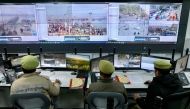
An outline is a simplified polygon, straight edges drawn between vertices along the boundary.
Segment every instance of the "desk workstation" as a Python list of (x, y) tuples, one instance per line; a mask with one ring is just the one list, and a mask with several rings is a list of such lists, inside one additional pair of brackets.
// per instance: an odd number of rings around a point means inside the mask
[[(83, 99), (82, 99), (84, 95), (83, 88), (79, 89), (70, 89), (69, 84), (70, 86), (70, 81), (72, 78), (76, 78), (76, 75), (72, 75), (70, 74), (74, 71), (54, 71), (52, 72), (38, 69), (37, 71), (41, 71), (41, 75), (49, 77), (49, 79), (53, 82), (55, 82), (55, 79), (59, 79), (61, 81), (59, 97), (58, 103), (58, 107), (62, 109), (63, 108), (67, 108), (71, 107), (76, 108), (82, 108), (84, 107), (83, 103)], [(7, 84), (4, 83), (0, 84), (0, 101), (0, 108), (12, 108), (12, 106), (9, 101), (10, 89), (11, 84)], [(1, 74), (0, 74), (1, 76), (3, 75)]]
[[(128, 82), (123, 85), (127, 90), (129, 99), (133, 99), (132, 96), (135, 93), (139, 93), (142, 97), (146, 97), (146, 92), (149, 86), (143, 83), (148, 80), (152, 80), (155, 76), (153, 61), (163, 59), (172, 64), (171, 75), (178, 75), (182, 83), (185, 90), (190, 90), (190, 72), (185, 69), (190, 67), (186, 65), (188, 59), (183, 57), (189, 55), (189, 39), (184, 47), (185, 38), (189, 36), (188, 26), (189, 11), (190, 7), (189, 0), (179, 0), (175, 1), (171, 0), (138, 0), (132, 4), (131, 0), (114, 2), (103, 2), (93, 1), (89, 2), (71, 1), (65, 2), (57, 0), (33, 1), (32, 0), (22, 1), (26, 3), (19, 2), (19, 0), (10, 0), (0, 4), (1, 19), (0, 42), (0, 53), (2, 53), (3, 63), (2, 65), (0, 61), (0, 108), (11, 108), (12, 106), (9, 99), (11, 83), (23, 72), (21, 67), (20, 60), (25, 54), (37, 56), (40, 64), (37, 69), (37, 72), (41, 72), (40, 75), (45, 76), (54, 84), (57, 78), (61, 81), (59, 95), (58, 108), (63, 109), (77, 108), (81, 109), (84, 108), (83, 98), (86, 90), (89, 89), (91, 83), (98, 82), (100, 79), (100, 70), (98, 65), (100, 60), (107, 60), (111, 62), (116, 69), (112, 76), (113, 79), (118, 82), (119, 75), (120, 76), (127, 78)], [(80, 79), (84, 82), (82, 86), (71, 88), (72, 79)], [(4, 70), (2, 66), (6, 67)]]
[[(148, 85), (143, 83), (148, 80), (152, 80), (155, 76), (155, 74), (153, 72), (149, 73), (147, 71), (141, 70), (130, 70), (125, 73), (122, 72), (124, 71), (115, 71), (112, 76), (112, 78), (115, 78), (115, 76), (124, 75), (129, 76), (129, 80), (132, 82), (129, 84), (124, 84), (124, 85), (126, 89), (127, 90), (131, 90), (135, 89), (139, 90), (144, 89), (146, 90), (148, 87)], [(190, 80), (190, 72), (185, 72), (185, 74), (188, 79), (189, 82)], [(92, 82), (91, 78), (88, 78), (87, 88), (89, 88), (89, 85), (92, 83), (91, 80)], [(183, 86), (184, 89), (190, 89), (190, 84), (188, 85)], [(99, 77), (101, 75), (98, 73), (94, 74), (97, 76), (95, 77)], [(133, 77), (133, 81), (132, 79)]]
[[(40, 54), (39, 58), (43, 56), (43, 58), (40, 58), (40, 65), (36, 72), (41, 72), (40, 75), (48, 77), (53, 83), (58, 78), (61, 82), (60, 88), (61, 88), (59, 96), (58, 107), (66, 107), (66, 105), (69, 107), (83, 108), (84, 107), (83, 100), (84, 94), (87, 89), (88, 89), (90, 84), (97, 81), (98, 80), (94, 81), (94, 78), (99, 78), (100, 76), (99, 72), (98, 63), (101, 60), (108, 60), (112, 63), (113, 63), (117, 70), (113, 73), (112, 77), (115, 79), (116, 76), (120, 76), (125, 75), (127, 76), (130, 82), (130, 84), (124, 84), (125, 87), (127, 91), (129, 99), (131, 99), (134, 93), (139, 93), (142, 97), (146, 97), (146, 92), (148, 87), (149, 86), (143, 83), (148, 80), (152, 80), (155, 75), (153, 71), (153, 61), (158, 60), (164, 59), (170, 61), (170, 58), (161, 57), (155, 56), (136, 54), (117, 54), (113, 55), (113, 54), (91, 59), (91, 61), (88, 57), (88, 60), (90, 60), (89, 64), (90, 68), (91, 71), (86, 72), (86, 71), (81, 75), (78, 69), (78, 72), (73, 69), (59, 69), (61, 68), (59, 66), (55, 66), (52, 64), (47, 63), (48, 62), (44, 61), (49, 59), (44, 59), (44, 55), (49, 56), (51, 56), (48, 54)], [(83, 77), (84, 75), (84, 84), (83, 88), (79, 88), (75, 89), (70, 88), (70, 83), (71, 79), (78, 77)], [(1, 94), (5, 97), (1, 100), (5, 99), (9, 102), (10, 88), (11, 84), (0, 83), (0, 88), (2, 92)], [(10, 75), (14, 77), (14, 73), (18, 75), (22, 74), (24, 72), (14, 72), (14, 68), (13, 70), (9, 71)], [(13, 106), (9, 103), (2, 103), (0, 107), (11, 107)], [(188, 72), (184, 72), (187, 78), (189, 82), (190, 81), (190, 77), (189, 79), (190, 74)], [(53, 56), (65, 56), (67, 57), (68, 55), (60, 54), (50, 54)], [(183, 86), (184, 89), (190, 89), (190, 84)], [(119, 59), (116, 57), (127, 57), (127, 56), (131, 57), (127, 59), (123, 58)], [(85, 55), (73, 55), (76, 56), (87, 56)], [(68, 63), (67, 58), (66, 58), (65, 63)], [(68, 106), (69, 102), (70, 102), (72, 101), (72, 103)], [(14, 62), (11, 62), (11, 63), (13, 67)], [(17, 61), (16, 64), (19, 64), (19, 61)], [(67, 67), (66, 65), (62, 65), (62, 66)], [(62, 62), (62, 59), (58, 61)], [(69, 54), (70, 57), (72, 55), (70, 54)], [(19, 59), (23, 56), (19, 57)], [(49, 58), (51, 57), (47, 57), (45, 58)], [(43, 63), (43, 62), (47, 62), (45, 63), (47, 64)], [(59, 67), (59, 68), (55, 68), (55, 67)], [(13, 58), (16, 59), (18, 58)]]

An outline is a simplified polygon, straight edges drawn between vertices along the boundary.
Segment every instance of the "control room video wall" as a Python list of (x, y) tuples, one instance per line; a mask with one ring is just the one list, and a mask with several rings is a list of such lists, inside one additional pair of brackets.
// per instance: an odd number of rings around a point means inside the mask
[(46, 43), (46, 44), (57, 43), (96, 43), (101, 42), (110, 43), (113, 41), (118, 41), (121, 43), (136, 43), (140, 42), (147, 43), (165, 43), (176, 44), (178, 37), (178, 33), (180, 17), (181, 12), (182, 4), (178, 3), (162, 4), (119, 3), (93, 3), (93, 4), (89, 2), (84, 4), (70, 3), (51, 4), (51, 3), (43, 4), (45, 3), (39, 3), (31, 5), (0, 5), (0, 44), (4, 43), (9, 44), (28, 44), (37, 43), (41, 44)]

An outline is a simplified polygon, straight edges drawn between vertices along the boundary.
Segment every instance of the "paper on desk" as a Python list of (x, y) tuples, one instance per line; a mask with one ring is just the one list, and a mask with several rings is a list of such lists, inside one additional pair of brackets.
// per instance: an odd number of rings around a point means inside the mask
[(53, 73), (55, 72), (46, 71), (44, 71), (39, 74), (45, 76), (49, 77), (55, 74)]
[(141, 76), (139, 75), (127, 75), (127, 76), (129, 79), (131, 83), (143, 83), (143, 80)]
[(52, 77), (51, 75), (49, 79), (53, 82), (55, 82), (56, 79), (60, 79), (59, 80), (64, 82), (65, 81), (71, 82), (69, 81), (70, 80), (66, 78), (68, 77), (61, 75), (62, 76), (58, 75), (52, 75)]

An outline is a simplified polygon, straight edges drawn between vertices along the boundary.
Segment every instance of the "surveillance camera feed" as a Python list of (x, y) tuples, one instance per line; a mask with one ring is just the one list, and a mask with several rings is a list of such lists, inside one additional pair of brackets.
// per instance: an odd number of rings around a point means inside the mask
[(180, 72), (185, 70), (188, 62), (189, 55), (187, 55), (177, 60), (175, 69), (174, 73), (180, 73)]
[(114, 57), (114, 66), (118, 68), (140, 68), (141, 59), (141, 55), (139, 54), (115, 54)]
[(41, 67), (51, 67), (56, 68), (54, 67), (59, 68), (66, 68), (66, 63), (65, 54), (40, 54), (40, 57)]
[(19, 41), (17, 42), (26, 41), (38, 41), (37, 32), (36, 17), (35, 13), (36, 13), (35, 9), (35, 5), (1, 5), (0, 8), (1, 15), (0, 16), (0, 39), (4, 40), (5, 41)]
[[(110, 39), (118, 39), (119, 41), (138, 42), (143, 42), (147, 43), (152, 42), (168, 42), (168, 43), (177, 41), (178, 32), (179, 24), (181, 9), (182, 4), (141, 4), (135, 3), (137, 4), (121, 3), (110, 3), (109, 8), (109, 16), (110, 14), (109, 20), (109, 24), (112, 25), (109, 31), (110, 33)], [(118, 18), (118, 25), (114, 24), (112, 24), (112, 22), (114, 23)], [(112, 15), (119, 15), (117, 19), (116, 16), (110, 16)], [(116, 31), (114, 30), (118, 30), (118, 32)]]
[(0, 5), (0, 43), (13, 44), (26, 44), (30, 43), (41, 44), (46, 44), (77, 43), (109, 43), (113, 41), (122, 42), (122, 44), (129, 43), (169, 43), (176, 44), (178, 37), (179, 22), (180, 20), (182, 4), (180, 3), (171, 3), (163, 4), (153, 3), (149, 4), (137, 3), (122, 3), (96, 2), (74, 3), (69, 3), (38, 3), (30, 5)]
[(150, 71), (154, 71), (154, 63), (152, 62), (159, 60), (166, 60), (164, 61), (170, 62), (171, 59), (169, 58), (160, 57), (150, 56), (142, 56), (141, 59), (141, 69), (147, 70)]
[[(107, 16), (108, 18), (108, 4), (44, 4), (37, 4), (37, 14), (38, 12), (38, 8), (40, 9), (38, 13), (42, 13), (40, 8), (45, 8), (44, 12), (47, 24), (48, 24), (46, 29), (43, 29), (48, 31), (47, 36), (41, 36), (41, 40), (46, 39), (49, 41), (60, 41), (58, 40), (67, 41), (107, 41), (108, 39), (107, 31), (108, 23)], [(45, 24), (44, 27), (42, 28), (45, 28)], [(39, 31), (42, 32), (44, 31)]]
[(107, 60), (113, 64), (114, 64), (114, 56), (112, 55), (106, 55), (108, 56), (98, 57), (100, 58), (91, 59), (91, 72), (99, 72), (100, 71), (99, 68), (99, 62), (102, 60)]
[(71, 69), (82, 70), (90, 70), (90, 56), (88, 55), (80, 55), (76, 54), (78, 55), (72, 54), (66, 54), (66, 67)]
[(22, 57), (16, 57), (11, 59), (11, 63), (12, 67), (20, 66), (20, 64), (21, 66), (20, 61)]

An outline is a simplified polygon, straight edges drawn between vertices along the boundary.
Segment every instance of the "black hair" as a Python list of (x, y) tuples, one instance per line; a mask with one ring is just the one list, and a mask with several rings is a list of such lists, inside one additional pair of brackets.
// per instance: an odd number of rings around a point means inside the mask
[(100, 71), (103, 77), (108, 78), (110, 78), (112, 74), (113, 73), (109, 74), (106, 74), (101, 71)]
[(36, 70), (37, 69), (27, 70), (23, 68), (22, 69), (24, 73), (34, 73)]
[(168, 69), (160, 69), (155, 67), (154, 66), (155, 70), (157, 70), (163, 75), (169, 75), (170, 73), (170, 68)]

